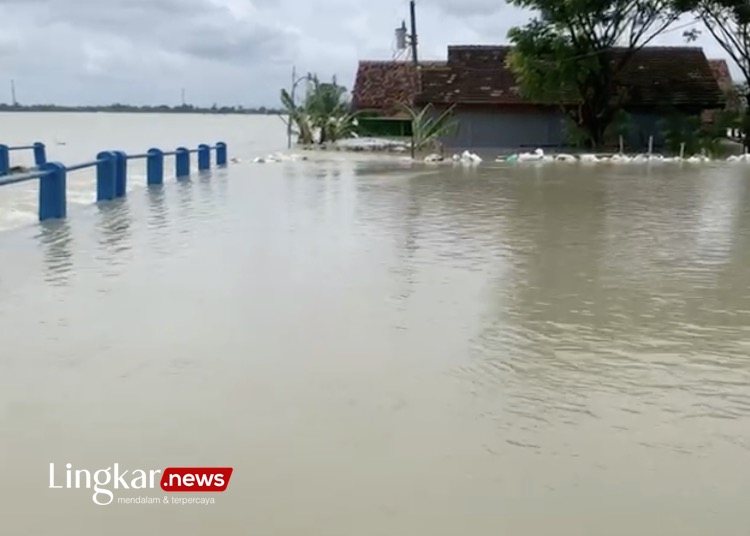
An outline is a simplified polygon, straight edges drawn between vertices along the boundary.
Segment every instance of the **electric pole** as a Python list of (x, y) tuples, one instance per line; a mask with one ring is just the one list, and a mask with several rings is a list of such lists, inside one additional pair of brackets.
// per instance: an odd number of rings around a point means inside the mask
[[(292, 142), (291, 144), (292, 134), (292, 114), (293, 110), (289, 108), (288, 112), (287, 123), (287, 148), (291, 150)], [(296, 85), (296, 67), (297, 66), (293, 65), (292, 70), (292, 83), (290, 96), (292, 100), (292, 106), (294, 106), (294, 92)]]
[(410, 12), (411, 32), (410, 41), (412, 53), (412, 59), (415, 65), (418, 65), (417, 44), (416, 16), (415, 11), (415, 0), (410, 0)]

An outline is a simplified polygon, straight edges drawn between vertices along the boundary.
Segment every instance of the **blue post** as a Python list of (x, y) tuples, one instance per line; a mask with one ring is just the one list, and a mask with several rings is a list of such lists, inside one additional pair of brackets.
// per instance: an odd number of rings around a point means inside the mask
[(147, 185), (159, 185), (163, 184), (164, 166), (164, 153), (160, 149), (152, 148), (147, 151)]
[(6, 145), (0, 145), (0, 176), (8, 174), (10, 170), (10, 164), (9, 147)]
[(127, 156), (125, 152), (121, 151), (113, 151), (115, 158), (115, 197), (123, 197), (126, 195), (127, 185)]
[(116, 196), (116, 156), (111, 152), (101, 152), (96, 157), (100, 161), (97, 165), (97, 201), (113, 200)]
[(39, 197), (39, 220), (42, 221), (49, 219), (58, 219), (66, 217), (66, 170), (63, 164), (55, 162), (42, 164), (41, 170), (49, 173), (40, 178)]
[(216, 145), (216, 166), (225, 166), (227, 162), (227, 148), (226, 143), (222, 142), (218, 142)]
[(210, 169), (210, 164), (211, 150), (210, 145), (202, 144), (198, 146), (198, 167), (199, 171), (207, 170)]
[(36, 142), (33, 146), (35, 165), (40, 168), (41, 168), (43, 164), (47, 163), (46, 148), (44, 144), (40, 142)]
[(176, 149), (175, 166), (176, 164), (176, 177), (179, 178), (189, 176), (190, 172), (190, 154), (188, 148), (181, 147)]

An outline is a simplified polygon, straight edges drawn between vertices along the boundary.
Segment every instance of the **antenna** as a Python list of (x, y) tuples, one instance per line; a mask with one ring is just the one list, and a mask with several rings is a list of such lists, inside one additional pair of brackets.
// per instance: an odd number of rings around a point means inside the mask
[(402, 21), (402, 25), (395, 30), (396, 42), (396, 48), (399, 50), (405, 50), (407, 46), (407, 29), (404, 21)]

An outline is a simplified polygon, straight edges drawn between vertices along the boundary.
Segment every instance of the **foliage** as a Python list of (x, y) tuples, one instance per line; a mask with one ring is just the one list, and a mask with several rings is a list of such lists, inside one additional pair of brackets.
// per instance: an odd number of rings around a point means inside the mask
[(351, 138), (356, 136), (358, 132), (358, 124), (357, 120), (359, 115), (356, 111), (352, 113), (345, 113), (342, 115), (336, 115), (330, 116), (324, 124), (321, 134), (327, 141), (335, 141), (341, 139)]
[[(693, 11), (697, 17), (716, 41), (725, 51), (737, 66), (745, 79), (740, 95), (744, 96), (744, 101), (745, 116), (740, 126), (745, 135), (746, 145), (750, 144), (750, 100), (750, 92), (747, 87), (750, 82), (750, 0), (675, 0), (675, 5), (677, 9)], [(700, 35), (700, 31), (696, 29), (684, 32), (685, 37), (690, 41), (694, 41)]]
[(296, 126), (298, 137), (298, 143), (303, 144), (310, 144), (314, 143), (313, 129), (309, 117), (305, 112), (303, 108), (296, 105), (288, 91), (285, 89), (281, 89), (281, 101), (289, 118), (292, 124)]
[(700, 137), (701, 124), (700, 117), (692, 116), (688, 116), (675, 112), (661, 120), (661, 128), (665, 142), (666, 147), (672, 154), (676, 154), (680, 152), (681, 144), (685, 144), (685, 154), (690, 155), (699, 153), (701, 149), (701, 135)]
[(286, 89), (281, 89), (281, 101), (298, 134), (298, 143), (302, 144), (327, 143), (356, 135), (356, 121), (358, 114), (349, 112), (350, 107), (346, 97), (346, 88), (337, 84), (335, 78), (329, 83), (321, 83), (315, 75), (308, 75), (308, 88), (302, 104), (298, 105)]
[[(518, 79), (525, 96), (536, 101), (559, 104), (586, 138), (589, 145), (595, 148), (604, 142), (608, 128), (627, 99), (627, 94), (617, 83), (617, 78), (635, 53), (654, 39), (679, 17), (680, 12), (670, 0), (508, 0), (513, 5), (534, 11), (538, 14), (525, 26), (512, 28), (508, 35), (515, 47), (509, 58), (509, 65)], [(624, 46), (624, 51), (615, 58), (611, 53), (614, 46)]]
[[(708, 31), (733, 60), (743, 74), (746, 82), (750, 81), (750, 2), (746, 0), (675, 0), (675, 4), (678, 9), (693, 11), (698, 19), (703, 23)], [(689, 41), (697, 39), (701, 32), (695, 28), (683, 33)]]
[(719, 111), (714, 114), (712, 123), (703, 123), (700, 116), (688, 116), (675, 111), (660, 122), (667, 149), (674, 154), (679, 153), (681, 144), (685, 144), (685, 155), (697, 154), (705, 152), (708, 156), (718, 156), (721, 150), (721, 141), (726, 138), (727, 130), (737, 127), (740, 115), (731, 111)]
[[(622, 109), (618, 109), (615, 114), (612, 121), (605, 131), (603, 141), (608, 145), (619, 149), (620, 145), (620, 136), (625, 143), (634, 131), (635, 126), (631, 114)], [(565, 117), (563, 126), (563, 130), (565, 141), (571, 146), (579, 148), (586, 146), (589, 142), (589, 137), (586, 131), (579, 127), (571, 117)]]
[(629, 136), (633, 131), (634, 127), (634, 123), (632, 115), (623, 109), (619, 109), (615, 114), (612, 122), (609, 126), (608, 134), (612, 136)]
[(563, 120), (563, 127), (562, 129), (563, 135), (566, 145), (577, 148), (581, 148), (587, 144), (589, 139), (587, 133), (582, 129), (579, 126), (571, 117), (565, 116)]
[(439, 142), (440, 137), (450, 133), (458, 126), (457, 122), (453, 119), (453, 106), (445, 110), (441, 113), (437, 114), (432, 104), (429, 104), (420, 110), (404, 104), (400, 104), (400, 108), (409, 116), (411, 123), (413, 145), (413, 149), (417, 151), (433, 147)]

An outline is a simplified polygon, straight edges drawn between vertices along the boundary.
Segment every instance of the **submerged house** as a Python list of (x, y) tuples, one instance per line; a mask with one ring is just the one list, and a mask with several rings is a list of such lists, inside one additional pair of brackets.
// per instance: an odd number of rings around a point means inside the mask
[[(401, 61), (360, 61), (354, 87), (352, 103), (355, 109), (372, 111), (373, 118), (361, 120), (362, 125), (374, 134), (407, 134), (408, 124), (397, 103), (403, 102), (413, 106), (423, 106), (429, 103), (439, 110), (453, 105), (459, 128), (443, 140), (446, 146), (457, 148), (476, 148), (561, 147), (568, 144), (566, 117), (559, 104), (553, 105), (532, 101), (523, 97), (515, 77), (506, 64), (511, 46), (449, 46), (447, 62), (423, 62), (418, 65)], [(627, 90), (628, 98), (624, 108), (632, 117), (626, 141), (632, 146), (644, 146), (653, 135), (657, 147), (662, 137), (660, 120), (670, 113), (701, 115), (706, 111), (724, 108), (724, 97), (711, 66), (700, 47), (646, 47), (637, 52), (629, 62), (617, 83)], [(623, 53), (623, 49), (612, 49), (615, 55)]]

